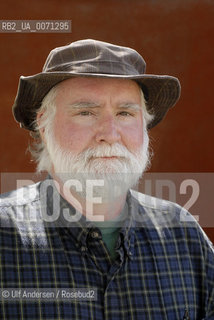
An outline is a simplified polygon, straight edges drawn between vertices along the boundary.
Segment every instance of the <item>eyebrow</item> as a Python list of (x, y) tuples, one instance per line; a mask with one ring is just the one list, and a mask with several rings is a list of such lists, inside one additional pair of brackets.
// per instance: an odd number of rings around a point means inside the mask
[(123, 103), (119, 104), (119, 108), (121, 109), (125, 109), (130, 110), (137, 111), (141, 110), (141, 106), (138, 104), (129, 102), (127, 103)]
[[(69, 105), (74, 109), (79, 109), (86, 108), (91, 109), (95, 108), (99, 108), (102, 106), (98, 103), (94, 102), (87, 102), (81, 101), (83, 102), (77, 102)], [(123, 103), (119, 104), (119, 109), (128, 110), (138, 111), (141, 110), (141, 106), (138, 104), (130, 102), (125, 102), (127, 103)]]
[(82, 101), (84, 102), (77, 102), (73, 104), (70, 104), (70, 106), (74, 109), (89, 108), (96, 108), (100, 107), (99, 104), (98, 104), (94, 102), (86, 102)]

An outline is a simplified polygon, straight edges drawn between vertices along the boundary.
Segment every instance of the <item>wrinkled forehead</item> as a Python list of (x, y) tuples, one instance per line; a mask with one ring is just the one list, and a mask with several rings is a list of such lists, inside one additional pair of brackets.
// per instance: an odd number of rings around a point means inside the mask
[(140, 89), (140, 85), (135, 80), (129, 79), (124, 79), (112, 77), (113, 78), (97, 77), (87, 77), (83, 76), (85, 77), (75, 77), (61, 81), (57, 86), (61, 90), (65, 89), (78, 88), (84, 88), (96, 86), (111, 87), (111, 86), (125, 88), (136, 88)]
[(98, 98), (103, 96), (105, 97), (109, 97), (111, 96), (120, 99), (120, 98), (125, 99), (132, 99), (139, 100), (141, 93), (141, 89), (137, 82), (133, 80), (125, 79), (112, 78), (94, 77), (96, 78), (88, 77), (77, 77), (69, 79), (63, 81), (57, 85), (57, 96), (58, 100), (66, 99), (66, 97), (73, 98), (83, 97), (88, 98), (96, 97)]

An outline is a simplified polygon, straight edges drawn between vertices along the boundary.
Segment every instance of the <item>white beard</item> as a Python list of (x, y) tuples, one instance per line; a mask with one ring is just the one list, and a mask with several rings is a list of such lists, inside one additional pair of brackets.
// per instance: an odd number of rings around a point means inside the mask
[[(70, 185), (71, 190), (78, 192), (79, 195), (88, 201), (93, 201), (95, 197), (101, 197), (103, 203), (109, 202), (127, 193), (130, 188), (136, 185), (146, 168), (149, 159), (148, 150), (148, 143), (149, 141), (147, 132), (144, 132), (144, 142), (142, 147), (137, 153), (133, 154), (125, 147), (117, 143), (111, 146), (107, 144), (100, 145), (94, 148), (89, 148), (78, 154), (73, 154), (71, 151), (63, 149), (60, 145), (58, 145), (52, 133), (48, 130), (48, 134), (46, 133), (47, 150), (54, 168), (54, 174), (65, 184), (67, 180), (78, 181), (79, 190), (77, 190), (75, 185)], [(114, 156), (119, 158), (111, 159), (103, 159), (99, 157), (114, 157)], [(96, 181), (94, 186), (89, 183), (93, 180), (99, 180), (99, 182)]]

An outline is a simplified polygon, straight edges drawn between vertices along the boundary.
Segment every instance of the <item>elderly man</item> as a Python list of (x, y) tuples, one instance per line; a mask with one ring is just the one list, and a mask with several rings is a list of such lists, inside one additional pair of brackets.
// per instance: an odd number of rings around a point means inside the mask
[(41, 73), (27, 77), (21, 77), (17, 96), (13, 108), (14, 116), (21, 126), (31, 131), (35, 139), (35, 143), (31, 150), (39, 171), (45, 170), (50, 174), (44, 181), (3, 195), (1, 201), (1, 319), (116, 319), (151, 320), (214, 319), (214, 249), (200, 227), (190, 214), (176, 204), (147, 196), (132, 190), (149, 164), (148, 137), (147, 129), (155, 126), (178, 100), (180, 93), (179, 81), (172, 76), (145, 75), (145, 61), (135, 50), (95, 40), (81, 40), (51, 51)]

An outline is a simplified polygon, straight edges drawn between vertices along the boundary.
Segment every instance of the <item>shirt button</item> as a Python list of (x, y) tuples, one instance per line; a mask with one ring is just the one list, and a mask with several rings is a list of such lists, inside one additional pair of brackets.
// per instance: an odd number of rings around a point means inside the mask
[(91, 237), (94, 238), (98, 238), (99, 237), (99, 233), (95, 231), (91, 232)]
[(84, 252), (88, 249), (84, 246), (81, 246), (80, 250), (82, 251), (80, 252)]

